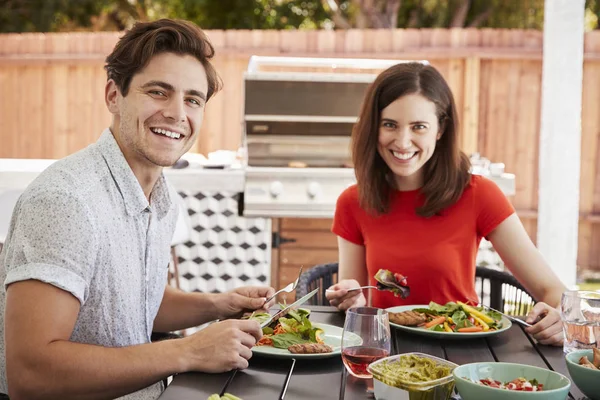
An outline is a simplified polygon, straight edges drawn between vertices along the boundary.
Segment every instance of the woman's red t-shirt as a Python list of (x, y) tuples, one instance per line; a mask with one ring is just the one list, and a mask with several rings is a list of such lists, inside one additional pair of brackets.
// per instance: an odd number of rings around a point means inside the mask
[(416, 215), (416, 208), (423, 204), (424, 199), (419, 190), (394, 192), (389, 213), (378, 216), (368, 213), (359, 206), (357, 185), (349, 187), (338, 198), (332, 230), (336, 235), (355, 244), (365, 246), (369, 283), (375, 284), (374, 275), (380, 269), (387, 269), (407, 276), (411, 292), (407, 300), (396, 297), (390, 292), (372, 291), (372, 305), (381, 308), (413, 304), (427, 304), (431, 301), (443, 304), (449, 301), (478, 301), (474, 283), (476, 256), (481, 239), (489, 234), (503, 221), (516, 211), (494, 181), (473, 174), (470, 184), (457, 202), (437, 216), (426, 218)]

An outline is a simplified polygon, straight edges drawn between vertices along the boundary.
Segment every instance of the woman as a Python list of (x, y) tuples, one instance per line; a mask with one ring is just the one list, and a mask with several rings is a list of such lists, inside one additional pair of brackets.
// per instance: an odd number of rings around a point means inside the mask
[(412, 294), (404, 301), (387, 292), (372, 291), (372, 305), (383, 308), (405, 304), (445, 303), (449, 301), (478, 302), (474, 282), (476, 253), (482, 237), (489, 239), (505, 263), (521, 283), (540, 301), (527, 316), (527, 321), (536, 324), (527, 330), (541, 343), (560, 345), (563, 339), (560, 317), (557, 309), (564, 286), (549, 267), (531, 241), (510, 203), (493, 181), (469, 173), (470, 163), (466, 155), (459, 150), (457, 140), (457, 113), (451, 90), (439, 72), (431, 66), (420, 63), (402, 63), (391, 67), (379, 75), (366, 94), (359, 120), (352, 133), (352, 151), (357, 183), (342, 193), (338, 199), (332, 231), (338, 236), (339, 256), (339, 282), (326, 293), (330, 303), (342, 310), (366, 304), (365, 295), (360, 291), (346, 292), (351, 288), (375, 283), (373, 276), (380, 269), (387, 269), (408, 277)]

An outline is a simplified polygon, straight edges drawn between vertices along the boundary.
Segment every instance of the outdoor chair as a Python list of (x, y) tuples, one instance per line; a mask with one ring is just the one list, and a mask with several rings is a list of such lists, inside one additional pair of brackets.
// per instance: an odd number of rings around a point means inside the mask
[[(510, 273), (489, 268), (476, 267), (476, 289), (481, 303), (511, 315), (526, 315), (535, 303), (535, 299)], [(320, 291), (306, 303), (310, 305), (329, 305), (325, 295), (326, 289), (337, 282), (338, 262), (316, 265), (302, 274), (296, 289), (296, 300), (320, 286)]]

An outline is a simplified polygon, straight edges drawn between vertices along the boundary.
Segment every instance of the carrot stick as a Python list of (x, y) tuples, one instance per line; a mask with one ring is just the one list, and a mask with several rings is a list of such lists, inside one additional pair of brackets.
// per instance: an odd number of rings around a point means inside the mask
[(424, 325), (425, 328), (429, 328), (436, 325), (441, 324), (442, 324), (445, 322), (446, 318), (445, 316), (441, 316), (432, 320)]
[(458, 332), (463, 332), (467, 333), (471, 332), (479, 332), (483, 331), (483, 327), (479, 326), (474, 326), (472, 327), (466, 327), (458, 329)]

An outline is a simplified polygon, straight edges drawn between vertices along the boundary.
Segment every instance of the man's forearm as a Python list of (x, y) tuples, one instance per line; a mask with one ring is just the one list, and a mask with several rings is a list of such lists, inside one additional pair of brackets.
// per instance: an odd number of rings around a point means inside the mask
[(215, 294), (195, 293), (187, 293), (167, 285), (157, 316), (156, 315), (153, 330), (157, 332), (168, 332), (193, 327), (219, 318), (218, 314), (215, 307)]
[(145, 388), (169, 376), (186, 370), (181, 340), (171, 340), (155, 343), (119, 348), (109, 348), (66, 341), (57, 341), (50, 343), (41, 351), (37, 349), (7, 364), (9, 395), (12, 399), (56, 399), (60, 398), (97, 399), (112, 399)]

